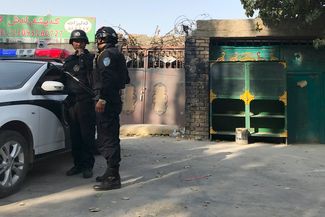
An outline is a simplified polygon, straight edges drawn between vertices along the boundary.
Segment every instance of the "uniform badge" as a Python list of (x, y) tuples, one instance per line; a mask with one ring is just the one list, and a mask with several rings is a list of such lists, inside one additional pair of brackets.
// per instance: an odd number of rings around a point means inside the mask
[(79, 65), (75, 65), (73, 68), (74, 71), (77, 72), (80, 70), (80, 66)]
[(111, 61), (109, 57), (105, 57), (103, 60), (103, 64), (106, 66), (109, 66), (110, 65), (110, 61)]

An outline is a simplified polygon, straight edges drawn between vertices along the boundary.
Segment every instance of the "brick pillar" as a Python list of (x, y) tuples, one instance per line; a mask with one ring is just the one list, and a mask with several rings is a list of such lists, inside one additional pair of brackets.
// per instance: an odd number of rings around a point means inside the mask
[(185, 44), (185, 89), (186, 93), (185, 114), (185, 124), (186, 136), (191, 139), (204, 140), (209, 139), (209, 38), (187, 37)]

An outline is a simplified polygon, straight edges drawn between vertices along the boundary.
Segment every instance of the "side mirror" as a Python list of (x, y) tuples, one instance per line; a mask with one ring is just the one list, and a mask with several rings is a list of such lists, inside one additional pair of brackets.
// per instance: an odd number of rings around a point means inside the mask
[(64, 86), (63, 83), (56, 81), (45, 81), (41, 86), (42, 90), (51, 92), (56, 91), (62, 91), (64, 90)]

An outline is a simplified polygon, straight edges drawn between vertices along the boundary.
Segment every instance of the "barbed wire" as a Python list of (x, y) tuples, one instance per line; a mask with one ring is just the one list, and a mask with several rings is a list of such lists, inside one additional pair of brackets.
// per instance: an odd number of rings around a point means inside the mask
[(126, 31), (128, 30), (126, 30), (119, 25), (120, 26), (112, 26), (116, 28), (118, 28), (121, 32), (122, 30), (124, 34), (123, 39), (127, 40), (128, 43), (132, 46), (139, 46), (140, 48), (140, 43), (138, 43), (137, 39), (131, 34)]
[[(162, 36), (160, 36), (160, 30), (158, 24), (156, 27), (155, 32), (151, 39), (149, 43), (152, 47), (161, 48), (167, 45), (178, 45), (184, 43), (185, 43), (185, 38), (183, 37), (191, 35), (193, 31), (197, 28), (196, 23), (197, 20), (202, 19), (212, 19), (210, 15), (206, 13), (205, 13), (197, 15), (194, 19), (191, 19), (185, 16), (186, 15), (181, 15), (176, 18), (174, 22), (174, 25), (172, 29)], [(117, 28), (124, 33), (124, 40), (126, 40), (127, 45), (133, 46), (137, 46), (141, 48), (141, 45), (136, 38), (132, 34), (128, 33), (125, 29), (120, 26), (122, 25), (117, 25), (119, 26), (112, 26)]]

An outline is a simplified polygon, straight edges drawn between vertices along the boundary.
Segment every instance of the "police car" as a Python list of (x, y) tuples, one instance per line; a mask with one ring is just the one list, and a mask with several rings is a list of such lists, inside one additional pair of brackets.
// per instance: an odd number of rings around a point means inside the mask
[[(17, 59), (13, 54), (25, 53), (19, 50), (10, 50), (0, 49), (0, 145), (0, 198), (11, 194), (15, 192), (20, 188), (31, 165), (36, 157), (44, 154), (67, 149), (69, 145), (69, 125), (65, 113), (66, 113), (63, 101), (67, 96), (64, 90), (64, 85), (58, 81), (62, 73), (61, 69), (62, 63), (48, 60), (56, 57), (61, 58), (68, 54), (62, 54), (59, 49), (51, 53), (51, 49), (39, 51), (48, 53), (42, 57), (49, 57), (45, 60)], [(28, 53), (35, 55), (37, 50)]]

